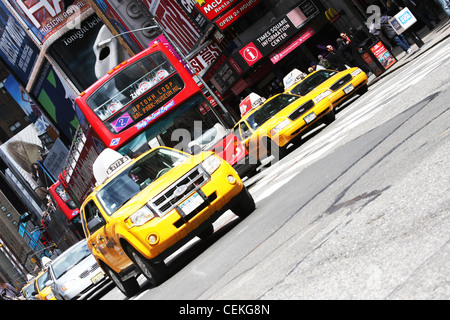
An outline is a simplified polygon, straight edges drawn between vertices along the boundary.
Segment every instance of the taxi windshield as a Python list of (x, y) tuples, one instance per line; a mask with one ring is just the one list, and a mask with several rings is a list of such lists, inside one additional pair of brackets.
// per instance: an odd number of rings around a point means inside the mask
[(171, 64), (168, 59), (164, 56), (162, 52), (156, 52), (139, 60), (128, 66), (123, 70), (107, 81), (88, 98), (87, 103), (89, 106), (102, 121), (104, 121), (111, 116), (126, 106), (132, 101), (175, 72), (175, 68)]
[(163, 148), (157, 148), (146, 155), (131, 166), (130, 166), (108, 183), (97, 193), (97, 197), (107, 214), (111, 215), (141, 191), (154, 181), (159, 178), (171, 169), (181, 164), (184, 160), (188, 159), (188, 155), (177, 151)]
[(303, 96), (307, 94), (313, 90), (321, 84), (333, 76), (333, 75), (337, 74), (337, 71), (329, 70), (319, 70), (306, 78), (297, 85), (291, 90), (291, 93), (296, 94)]
[(246, 118), (248, 123), (252, 129), (257, 129), (276, 114), (295, 101), (300, 98), (297, 96), (285, 94), (280, 94), (267, 102), (261, 106), (250, 115)]

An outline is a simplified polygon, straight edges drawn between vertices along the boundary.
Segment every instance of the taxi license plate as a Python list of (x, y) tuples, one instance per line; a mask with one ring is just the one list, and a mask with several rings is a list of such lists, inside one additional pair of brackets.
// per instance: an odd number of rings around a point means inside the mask
[(343, 91), (347, 94), (353, 91), (354, 90), (354, 86), (351, 84), (349, 84), (349, 85), (343, 88)]
[(105, 275), (101, 272), (99, 272), (99, 273), (95, 275), (95, 276), (91, 278), (91, 282), (94, 284), (96, 284), (103, 279)]
[(195, 194), (179, 205), (179, 209), (180, 208), (182, 212), (181, 214), (187, 215), (189, 214), (200, 206), (204, 201), (202, 197), (196, 192)]
[(304, 117), (304, 119), (307, 124), (311, 122), (316, 119), (316, 114), (313, 112), (309, 114)]

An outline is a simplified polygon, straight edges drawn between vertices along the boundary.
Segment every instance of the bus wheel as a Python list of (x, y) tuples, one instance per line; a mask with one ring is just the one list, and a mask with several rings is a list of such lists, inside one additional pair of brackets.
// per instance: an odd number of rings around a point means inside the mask
[(162, 283), (167, 279), (168, 273), (166, 265), (163, 261), (158, 263), (153, 262), (149, 260), (144, 257), (135, 249), (131, 246), (129, 246), (127, 251), (128, 251), (130, 258), (133, 262), (148, 280), (153, 286), (157, 286)]
[(114, 283), (125, 296), (129, 298), (134, 296), (135, 295), (140, 291), (140, 286), (135, 277), (133, 277), (127, 280), (122, 280), (120, 276), (114, 271), (106, 265), (103, 264), (102, 267), (103, 268), (105, 272)]
[(242, 218), (244, 218), (251, 214), (255, 209), (256, 207), (255, 203), (253, 198), (246, 187), (244, 186), (242, 190), (238, 196), (239, 197), (236, 203), (232, 206), (231, 211), (232, 209), (233, 213)]

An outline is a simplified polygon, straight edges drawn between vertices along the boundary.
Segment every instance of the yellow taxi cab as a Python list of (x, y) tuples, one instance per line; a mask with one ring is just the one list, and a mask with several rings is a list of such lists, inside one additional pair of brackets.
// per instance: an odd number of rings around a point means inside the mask
[(52, 291), (51, 288), (45, 285), (46, 283), (49, 279), (49, 273), (48, 269), (41, 271), (36, 277), (34, 281), (35, 295), (37, 300), (57, 300)]
[(32, 278), (29, 282), (25, 284), (21, 290), (21, 293), (23, 297), (27, 300), (34, 300), (36, 299), (35, 295), (37, 294), (35, 290), (35, 286), (34, 278)]
[(286, 88), (285, 92), (302, 96), (308, 95), (311, 91), (316, 90), (322, 91), (324, 92), (329, 91), (329, 98), (331, 101), (334, 108), (357, 93), (362, 94), (368, 90), (368, 78), (365, 72), (359, 68), (355, 67), (340, 72), (333, 70), (323, 69), (315, 71), (298, 81), (292, 81), (290, 86)]
[(135, 275), (144, 274), (153, 286), (164, 282), (168, 275), (164, 260), (183, 245), (196, 236), (202, 239), (211, 235), (214, 231), (212, 223), (227, 210), (231, 209), (237, 216), (244, 217), (250, 214), (255, 208), (254, 200), (231, 165), (211, 152), (205, 152), (195, 155), (164, 147), (159, 147), (149, 151), (133, 160), (110, 149), (104, 150), (94, 162), (93, 170), (97, 185), (81, 205), (81, 220), (90, 250), (101, 267), (123, 293), (129, 297), (134, 295), (140, 290)]
[(303, 97), (297, 95), (285, 93), (278, 94), (265, 101), (263, 104), (250, 111), (237, 122), (233, 129), (234, 134), (238, 137), (245, 146), (250, 154), (256, 159), (260, 160), (271, 155), (275, 157), (275, 161), (283, 157), (289, 142), (301, 139), (301, 134), (320, 123), (328, 124), (335, 120), (335, 115), (333, 107), (330, 100), (328, 99), (329, 91), (324, 92), (318, 91), (314, 91)]

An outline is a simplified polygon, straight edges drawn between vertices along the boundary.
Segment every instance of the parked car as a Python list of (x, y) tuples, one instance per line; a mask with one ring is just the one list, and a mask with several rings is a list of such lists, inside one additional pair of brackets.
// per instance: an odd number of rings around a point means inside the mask
[(329, 92), (328, 97), (334, 107), (338, 106), (356, 93), (363, 94), (368, 90), (368, 79), (366, 73), (359, 68), (355, 67), (339, 72), (339, 71), (324, 69), (316, 71), (304, 77), (297, 78), (299, 81), (290, 82), (290, 86), (286, 88), (285, 92), (302, 96), (305, 96), (314, 90), (315, 91)]
[(330, 123), (335, 120), (335, 115), (333, 107), (328, 97), (329, 91), (314, 91), (303, 97), (296, 95), (283, 93), (274, 96), (267, 100), (261, 105), (248, 112), (234, 127), (233, 132), (241, 141), (245, 146), (251, 156), (258, 160), (258, 161), (268, 156), (272, 155), (278, 158), (282, 158), (289, 143), (295, 139), (300, 139), (303, 132), (319, 123)]
[(45, 285), (50, 287), (55, 296), (59, 300), (67, 300), (84, 299), (96, 292), (108, 282), (108, 279), (103, 271), (99, 266), (88, 248), (86, 240), (83, 239), (65, 251), (48, 265), (49, 274), (49, 278)]

